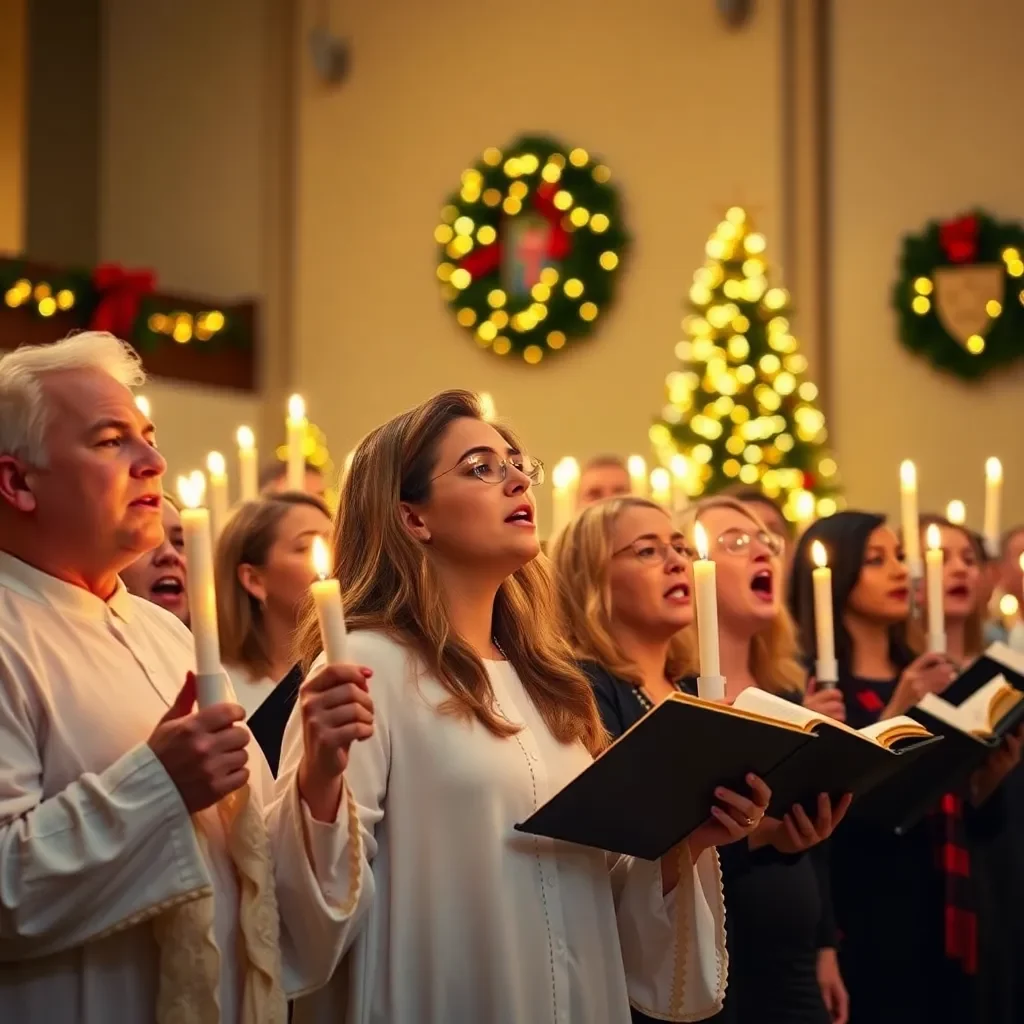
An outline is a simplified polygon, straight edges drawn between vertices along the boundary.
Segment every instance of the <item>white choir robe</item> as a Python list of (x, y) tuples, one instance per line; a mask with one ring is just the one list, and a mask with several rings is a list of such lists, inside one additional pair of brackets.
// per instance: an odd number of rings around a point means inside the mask
[[(349, 660), (374, 670), (369, 685), (375, 708), (375, 734), (352, 747), (345, 776), (361, 822), (363, 873), (372, 879), (372, 900), (363, 899), (351, 919), (347, 955), (331, 985), (296, 1005), (297, 1024), (630, 1024), (630, 1004), (665, 1020), (692, 1021), (709, 1017), (721, 1008), (727, 971), (721, 877), (716, 850), (707, 850), (668, 897), (663, 896), (660, 864), (616, 857), (591, 849), (522, 834), (513, 829), (592, 761), (583, 746), (559, 744), (543, 722), (509, 662), (486, 662), (498, 709), (524, 729), (511, 739), (498, 739), (477, 723), (437, 714), (446, 693), (396, 642), (376, 632), (354, 632), (349, 639)], [(302, 752), (301, 727), (294, 711), (286, 729), (278, 786), (290, 790)], [(348, 857), (337, 863), (336, 887), (342, 892), (354, 866)]]
[[(191, 819), (173, 782), (146, 742), (194, 666), (191, 633), (168, 612), (127, 593), (121, 584), (108, 603), (0, 552), (0, 1019), (68, 1024), (153, 1024), (159, 956), (149, 922), (161, 911), (213, 884), (215, 905), (215, 936), (221, 955), (220, 1005), (224, 1024), (238, 1020), (242, 974), (239, 952), (237, 881), (215, 807), (202, 813), (209, 860), (204, 857)], [(274, 797), (273, 780), (257, 743), (249, 743), (250, 786), (263, 803), (274, 858), (286, 990), (295, 995), (325, 984), (340, 957), (345, 918), (318, 879), (328, 877), (345, 844), (345, 826), (315, 823), (293, 787)]]

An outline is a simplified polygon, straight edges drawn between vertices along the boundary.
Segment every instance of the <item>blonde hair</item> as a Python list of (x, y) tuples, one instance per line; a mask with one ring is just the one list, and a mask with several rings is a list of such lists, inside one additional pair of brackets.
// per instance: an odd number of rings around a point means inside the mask
[(91, 332), (78, 333), (52, 344), (22, 346), (0, 358), (0, 453), (14, 456), (38, 469), (47, 467), (46, 431), (49, 417), (43, 381), (44, 376), (62, 371), (99, 370), (127, 388), (139, 387), (146, 379), (138, 354), (128, 345), (108, 332)]
[[(664, 514), (670, 524), (671, 518), (660, 505), (641, 497), (621, 496), (599, 501), (581, 511), (555, 538), (549, 553), (555, 571), (560, 625), (563, 634), (575, 651), (578, 658), (595, 662), (615, 676), (639, 685), (643, 683), (642, 674), (615, 638), (612, 625), (613, 596), (609, 579), (612, 556), (612, 535), (617, 521), (624, 512), (633, 508), (652, 508)], [(677, 633), (670, 642), (665, 671), (668, 678), (676, 680), (684, 676), (694, 661), (686, 629)]]
[[(751, 639), (750, 671), (759, 688), (778, 694), (801, 693), (806, 689), (806, 672), (800, 661), (795, 625), (787, 608), (781, 602), (777, 612), (769, 625)], [(683, 513), (680, 524), (692, 544), (694, 527), (704, 513), (713, 508), (724, 508), (738, 512), (751, 521), (758, 530), (768, 532), (767, 527), (749, 504), (730, 497), (714, 496), (698, 502)]]
[(260, 603), (243, 585), (239, 577), (239, 568), (243, 565), (264, 566), (284, 518), (296, 507), (307, 506), (317, 509), (329, 518), (326, 506), (316, 497), (303, 493), (286, 492), (242, 504), (233, 512), (218, 540), (215, 557), (215, 575), (218, 627), (222, 657), (225, 664), (242, 666), (255, 678), (266, 677), (272, 666), (272, 653), (268, 648)]
[[(375, 429), (358, 444), (340, 498), (333, 540), (335, 575), (341, 582), (347, 622), (351, 630), (381, 630), (413, 651), (450, 695), (440, 708), (441, 713), (477, 721), (497, 737), (508, 737), (520, 731), (496, 709), (488, 674), (478, 654), (450, 626), (444, 595), (426, 548), (407, 531), (400, 516), (400, 502), (421, 503), (429, 498), (439, 444), (450, 423), (462, 418), (483, 419), (477, 397), (468, 391), (445, 391)], [(492, 633), (520, 678), (526, 692), (555, 737), (563, 743), (580, 741), (594, 754), (607, 742), (591, 687), (575, 664), (571, 651), (554, 627), (554, 590), (546, 558), (539, 556), (502, 581), (493, 605)], [(316, 614), (308, 601), (298, 643), (303, 665), (307, 669), (322, 649)], [(519, 447), (508, 428), (494, 425), (511, 446)]]
[[(987, 609), (979, 601), (964, 622), (964, 653), (968, 658), (978, 656), (985, 648), (984, 635), (984, 628)], [(978, 559), (979, 569), (983, 570), (985, 563), (985, 555), (983, 547), (972, 532), (962, 526), (952, 523), (942, 516), (925, 514), (920, 517), (919, 524), (923, 549), (925, 532), (928, 526), (935, 525), (941, 529), (950, 529), (961, 533), (970, 544)], [(917, 655), (928, 651), (927, 633), (925, 619), (925, 608), (921, 607), (916, 615), (911, 616), (906, 623), (906, 642)]]

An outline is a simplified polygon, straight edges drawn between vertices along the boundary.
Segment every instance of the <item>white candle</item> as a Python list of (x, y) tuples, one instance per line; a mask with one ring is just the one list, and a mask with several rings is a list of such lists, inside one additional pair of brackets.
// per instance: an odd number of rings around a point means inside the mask
[(694, 527), (694, 539), (699, 558), (693, 563), (699, 648), (699, 661), (698, 694), (702, 699), (719, 700), (724, 698), (725, 682), (720, 672), (719, 639), (717, 605), (716, 565), (708, 556), (708, 540), (704, 527), (698, 521)]
[(256, 500), (258, 496), (258, 477), (257, 452), (254, 433), (248, 426), (239, 426), (236, 437), (238, 452), (240, 487), (240, 498), (242, 502)]
[(631, 455), (627, 460), (627, 468), (631, 481), (631, 490), (633, 495), (644, 497), (647, 495), (647, 486), (648, 482), (646, 462), (641, 455)]
[(201, 473), (194, 473), (189, 477), (178, 477), (178, 492), (182, 502), (181, 518), (187, 565), (187, 589), (191, 627), (196, 659), (197, 699), (200, 709), (223, 700), (222, 677), (217, 619), (213, 548), (209, 512), (203, 506), (205, 482)]
[(691, 471), (689, 459), (684, 455), (677, 453), (670, 458), (670, 467), (673, 483), (673, 509), (678, 512), (684, 511), (689, 506), (689, 483)]
[(832, 586), (832, 573), (827, 564), (827, 553), (823, 544), (816, 539), (811, 546), (811, 553), (815, 566), (812, 575), (813, 581), (814, 615), (816, 638), (816, 667), (815, 680), (821, 688), (835, 685), (838, 681), (838, 667), (835, 654)]
[(224, 456), (219, 452), (213, 451), (207, 455), (207, 468), (209, 480), (210, 507), (212, 532), (215, 540), (219, 537), (228, 519), (230, 503), (228, 493), (228, 481)]
[(991, 457), (986, 460), (985, 469), (986, 482), (985, 495), (983, 535), (986, 547), (990, 556), (994, 557), (998, 555), (1000, 542), (1001, 497), (1003, 478), (1003, 469), (999, 458)]
[(946, 642), (944, 626), (944, 589), (943, 580), (944, 554), (941, 547), (941, 534), (938, 526), (933, 523), (926, 530), (927, 549), (925, 555), (927, 598), (927, 626), (929, 651), (943, 653), (946, 649)]
[(565, 528), (575, 515), (580, 474), (580, 468), (576, 458), (564, 457), (555, 466), (552, 473), (552, 517), (551, 536), (555, 536)]
[(331, 576), (331, 561), (327, 546), (321, 537), (316, 537), (313, 541), (312, 552), (313, 566), (318, 578), (310, 586), (317, 614), (327, 664), (339, 664), (346, 660), (347, 637), (342, 602), (340, 581)]
[(293, 394), (288, 401), (287, 434), (287, 488), (292, 491), (305, 491), (305, 454), (304, 447), (307, 425), (305, 402), (299, 394)]
[(912, 461), (906, 460), (900, 465), (901, 524), (906, 562), (912, 578), (920, 580), (922, 573), (919, 527), (917, 479), (916, 467)]
[(959, 500), (952, 500), (947, 504), (946, 515), (946, 519), (953, 525), (961, 526), (965, 524), (966, 520), (966, 508), (964, 502)]
[(135, 403), (137, 408), (146, 419), (150, 419), (152, 414), (150, 401), (145, 395), (138, 395), (135, 399)]
[(480, 392), (478, 396), (481, 415), (485, 422), (493, 423), (497, 418), (496, 406), (492, 395), (488, 392)]
[(650, 481), (651, 497), (653, 501), (668, 509), (672, 508), (672, 479), (668, 470), (662, 467), (657, 467), (650, 472)]

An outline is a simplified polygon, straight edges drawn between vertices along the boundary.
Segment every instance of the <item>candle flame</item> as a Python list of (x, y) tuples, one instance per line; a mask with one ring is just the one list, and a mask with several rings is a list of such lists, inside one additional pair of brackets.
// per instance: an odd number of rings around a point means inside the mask
[(796, 515), (799, 522), (806, 523), (814, 518), (816, 506), (816, 499), (812, 492), (805, 490), (801, 490), (795, 496), (794, 502)]
[(332, 567), (331, 562), (331, 558), (327, 546), (322, 537), (316, 536), (313, 540), (311, 553), (314, 572), (321, 579), (327, 579), (331, 574)]
[(142, 415), (148, 419), (151, 418), (152, 411), (150, 401), (145, 395), (139, 395), (135, 397), (135, 403), (137, 408)]
[(991, 457), (986, 460), (985, 469), (987, 481), (994, 483), (1001, 481), (1003, 476), (1003, 470), (1001, 462), (997, 457)]
[(900, 476), (901, 484), (904, 490), (912, 490), (916, 489), (917, 483), (917, 473), (915, 464), (910, 460), (904, 460), (900, 466)]
[(947, 504), (946, 515), (947, 520), (954, 525), (963, 525), (966, 521), (966, 510), (964, 502), (959, 500), (952, 500)]
[(1004, 594), (999, 601), (999, 612), (1006, 618), (1010, 618), (1016, 615), (1019, 609), (1019, 603), (1016, 597), (1011, 594)]
[(224, 456), (220, 452), (212, 451), (207, 455), (207, 468), (211, 478), (220, 479), (224, 477), (226, 473), (226, 464)]
[(647, 473), (645, 460), (642, 456), (633, 454), (629, 456), (627, 460), (627, 467), (629, 475), (635, 479), (641, 479), (646, 478)]
[(188, 476), (179, 476), (177, 480), (177, 489), (179, 497), (183, 505), (191, 509), (197, 509), (202, 506), (205, 494), (205, 479), (200, 471), (195, 471)]
[(576, 459), (572, 457), (563, 457), (554, 467), (552, 473), (552, 481), (555, 488), (562, 490), (569, 488), (578, 481), (580, 474), (580, 468)]
[(694, 523), (694, 541), (696, 550), (699, 558), (705, 561), (708, 557), (708, 540), (706, 530), (700, 522)]
[(495, 402), (492, 395), (488, 392), (480, 392), (478, 396), (479, 405), (482, 417), (485, 422), (494, 422), (497, 417), (497, 412)]
[(826, 567), (828, 563), (827, 558), (827, 552), (825, 547), (820, 540), (814, 540), (811, 546), (811, 556), (814, 563), (817, 567), (822, 568)]
[(941, 547), (941, 534), (937, 525), (933, 523), (928, 526), (926, 532), (926, 544), (929, 550), (939, 550)]
[(650, 484), (653, 492), (663, 494), (667, 494), (671, 488), (671, 477), (669, 471), (662, 467), (657, 467), (651, 471), (650, 478)]
[(305, 419), (306, 413), (306, 407), (304, 399), (299, 394), (293, 394), (288, 401), (288, 417), (291, 422), (300, 422)]
[(251, 428), (243, 425), (238, 428), (236, 436), (237, 443), (239, 448), (245, 450), (252, 450), (255, 446), (255, 435)]
[(680, 481), (684, 481), (689, 477), (690, 469), (689, 459), (681, 453), (677, 453), (670, 458), (670, 468), (673, 476)]

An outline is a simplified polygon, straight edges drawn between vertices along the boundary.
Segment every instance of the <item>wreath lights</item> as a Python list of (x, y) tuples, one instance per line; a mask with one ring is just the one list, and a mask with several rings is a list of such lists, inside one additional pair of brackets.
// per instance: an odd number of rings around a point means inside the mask
[(893, 304), (897, 314), (900, 339), (907, 349), (928, 359), (935, 367), (965, 380), (977, 380), (995, 368), (1007, 365), (1024, 355), (1024, 228), (1019, 224), (1000, 221), (979, 210), (946, 222), (930, 222), (922, 233), (904, 238), (900, 274), (893, 291)]
[(524, 136), (503, 151), (493, 147), (486, 149), (478, 163), (462, 173), (460, 189), (448, 198), (433, 236), (439, 248), (437, 272), (443, 298), (453, 310), (457, 322), (480, 346), (502, 357), (514, 352), (531, 366), (592, 332), (609, 307), (629, 240), (620, 211), (619, 194), (611, 182), (611, 171), (582, 148), (566, 149), (550, 138)]

